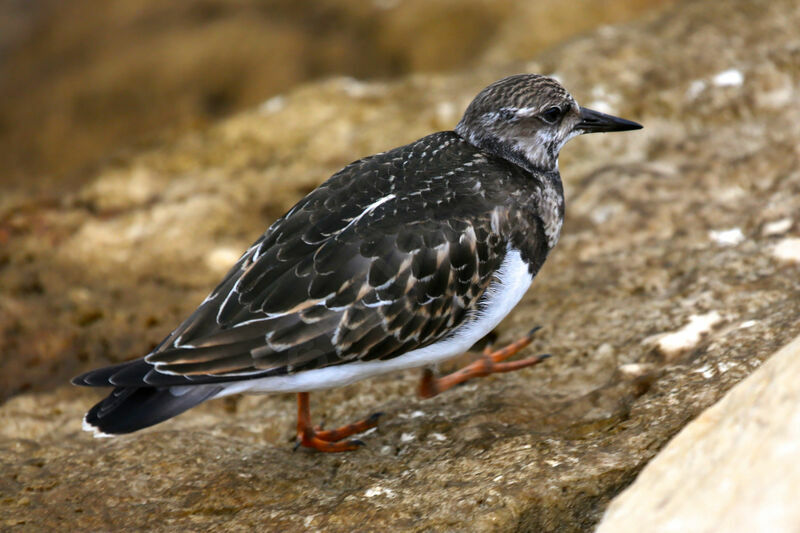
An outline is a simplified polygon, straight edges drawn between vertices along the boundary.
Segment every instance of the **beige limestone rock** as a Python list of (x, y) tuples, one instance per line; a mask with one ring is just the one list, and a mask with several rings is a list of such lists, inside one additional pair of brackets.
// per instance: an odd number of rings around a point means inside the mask
[(775, 354), (750, 376), (731, 390), (717, 403), (684, 428), (644, 469), (633, 484), (612, 501), (596, 533), (624, 533), (628, 532), (677, 533), (756, 532), (787, 533), (800, 531), (800, 508), (797, 504), (797, 494), (800, 483), (800, 391), (797, 378), (800, 373), (800, 336)]

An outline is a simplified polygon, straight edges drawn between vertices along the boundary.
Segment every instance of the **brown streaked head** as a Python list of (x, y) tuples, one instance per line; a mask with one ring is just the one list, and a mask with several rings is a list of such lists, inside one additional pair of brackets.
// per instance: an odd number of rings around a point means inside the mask
[(572, 96), (554, 78), (533, 74), (521, 74), (504, 78), (483, 89), (469, 105), (455, 131), (463, 138), (472, 144), (532, 170), (550, 171), (556, 169), (559, 151), (569, 139), (584, 133), (619, 131), (638, 129), (642, 126), (634, 122), (580, 107)]

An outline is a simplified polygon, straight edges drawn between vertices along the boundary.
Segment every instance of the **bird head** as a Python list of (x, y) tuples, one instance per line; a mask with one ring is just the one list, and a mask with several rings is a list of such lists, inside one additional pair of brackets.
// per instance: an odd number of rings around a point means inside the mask
[(491, 84), (480, 92), (470, 104), (455, 130), (460, 136), (472, 144), (531, 170), (551, 171), (557, 169), (559, 152), (566, 142), (575, 136), (586, 133), (620, 131), (640, 129), (640, 124), (579, 106), (573, 97), (553, 78), (532, 74), (522, 74), (508, 77)]

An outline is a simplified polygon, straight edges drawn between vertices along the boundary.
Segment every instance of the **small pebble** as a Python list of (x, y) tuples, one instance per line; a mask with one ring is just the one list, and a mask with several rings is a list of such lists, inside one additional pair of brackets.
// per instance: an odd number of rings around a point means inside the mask
[(785, 238), (776, 244), (772, 250), (773, 256), (781, 260), (789, 262), (800, 262), (800, 238)]
[(789, 217), (770, 222), (765, 224), (762, 229), (762, 235), (767, 236), (780, 235), (785, 233), (791, 228), (793, 224), (793, 220)]
[(745, 238), (740, 228), (733, 228), (725, 230), (713, 230), (709, 232), (709, 237), (720, 246), (734, 246), (740, 244)]
[(414, 433), (403, 433), (400, 438), (401, 442), (406, 443), (413, 441), (416, 437)]
[(715, 86), (722, 87), (734, 87), (743, 85), (744, 78), (743, 74), (738, 69), (728, 69), (717, 74), (713, 77), (712, 81)]
[(693, 315), (689, 317), (689, 323), (677, 331), (663, 335), (658, 339), (656, 344), (661, 352), (669, 358), (685, 350), (691, 349), (696, 346), (704, 335), (711, 331), (714, 326), (722, 320), (721, 315), (716, 310), (702, 315)]
[(365, 491), (365, 497), (369, 498), (377, 496), (385, 496), (389, 498), (392, 498), (396, 496), (395, 492), (391, 489), (379, 486), (375, 486), (370, 488)]

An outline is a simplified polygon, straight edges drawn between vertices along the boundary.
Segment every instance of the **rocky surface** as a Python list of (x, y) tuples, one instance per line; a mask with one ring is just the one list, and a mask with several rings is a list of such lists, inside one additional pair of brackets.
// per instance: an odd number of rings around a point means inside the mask
[(56, 197), (86, 180), (93, 173), (87, 171), (130, 154), (253, 105), (300, 82), (337, 74), (360, 78), (380, 78), (466, 67), (480, 63), (487, 54), (500, 61), (530, 57), (533, 51), (601, 24), (625, 20), (674, 0), (606, 0), (601, 5), (591, 0), (559, 1), (493, 0), (210, 0), (165, 3), (159, 0), (19, 0), (0, 3), (0, 178), (5, 194), (36, 191)]
[(797, 488), (800, 483), (800, 467), (796, 459), (800, 453), (800, 390), (796, 382), (800, 371), (800, 336), (772, 357), (752, 375), (732, 389), (720, 402), (704, 412), (679, 433), (642, 472), (635, 483), (613, 500), (596, 533), (620, 533), (645, 531), (657, 533), (708, 532), (796, 532), (800, 523), (800, 510), (797, 505)]
[[(351, 531), (362, 529), (586, 531), (597, 522), (606, 505), (681, 428), (800, 332), (797, 243), (800, 232), (800, 111), (796, 104), (800, 83), (800, 15), (793, 0), (724, 2), (688, 2), (662, 15), (625, 26), (603, 28), (527, 62), (482, 67), (459, 75), (413, 76), (399, 82), (361, 84), (343, 78), (306, 86), (176, 143), (105, 169), (79, 193), (48, 203), (0, 198), (0, 386), (9, 399), (0, 409), (0, 524), (11, 529), (195, 528)], [(292, 396), (247, 397), (211, 403), (145, 432), (111, 440), (94, 440), (80, 431), (80, 416), (100, 395), (63, 385), (68, 376), (88, 367), (141, 355), (198, 303), (238, 254), (287, 206), (348, 161), (453, 125), (469, 99), (487, 82), (519, 70), (555, 73), (582, 103), (644, 122), (643, 131), (572, 140), (560, 160), (568, 197), (567, 222), (561, 242), (518, 309), (500, 326), (500, 341), (510, 341), (537, 323), (546, 326), (531, 348), (556, 355), (538, 367), (477, 381), (425, 402), (412, 397), (416, 373), (390, 375), (312, 397), (313, 414), (333, 425), (379, 410), (387, 413), (378, 429), (364, 437), (370, 448), (342, 456), (290, 452), (295, 409)]]

